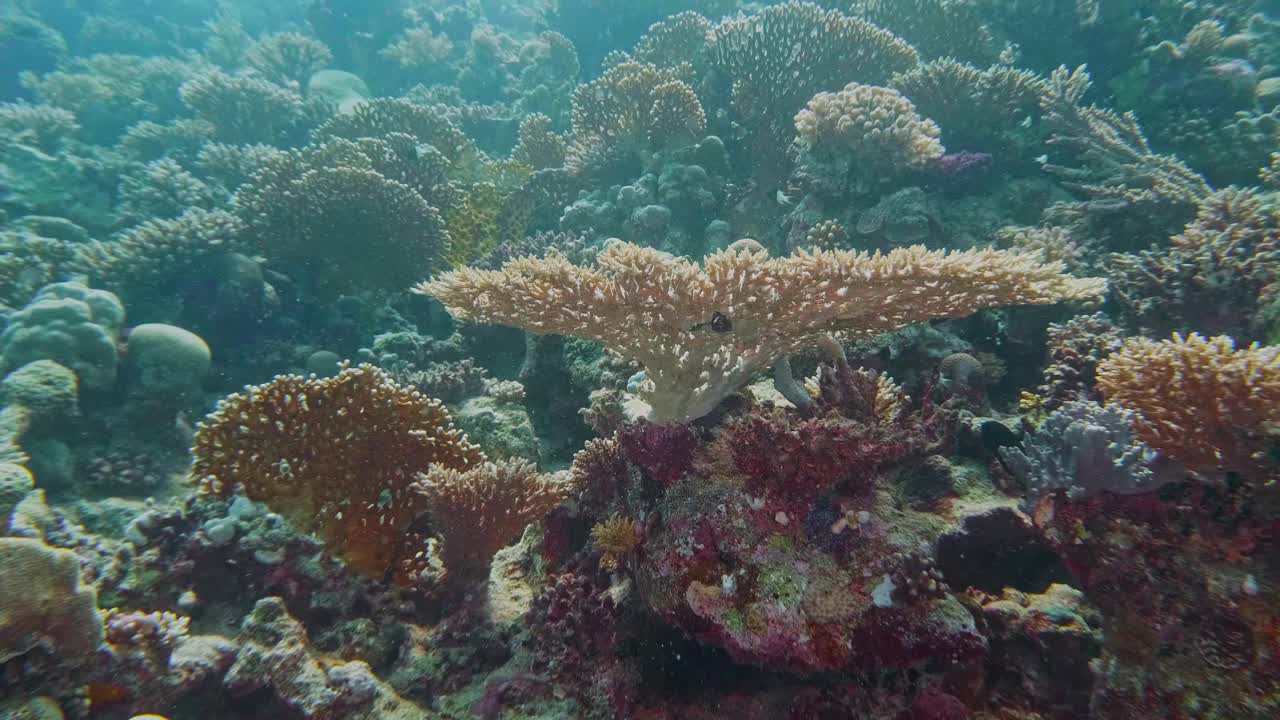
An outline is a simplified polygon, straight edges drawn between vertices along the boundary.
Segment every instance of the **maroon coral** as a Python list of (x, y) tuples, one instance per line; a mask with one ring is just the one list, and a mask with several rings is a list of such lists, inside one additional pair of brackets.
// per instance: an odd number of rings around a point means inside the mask
[(680, 423), (661, 424), (643, 423), (624, 428), (618, 432), (618, 441), (628, 461), (644, 469), (652, 479), (667, 488), (686, 474), (691, 467), (694, 451), (697, 447), (697, 438), (689, 427)]

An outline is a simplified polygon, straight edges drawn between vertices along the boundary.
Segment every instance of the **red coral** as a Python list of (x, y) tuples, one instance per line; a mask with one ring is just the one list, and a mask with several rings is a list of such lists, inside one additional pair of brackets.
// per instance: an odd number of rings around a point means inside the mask
[(698, 447), (698, 439), (689, 427), (680, 423), (664, 424), (639, 423), (619, 430), (618, 439), (628, 461), (645, 470), (649, 476), (664, 487), (669, 487), (686, 474), (691, 469), (694, 452)]

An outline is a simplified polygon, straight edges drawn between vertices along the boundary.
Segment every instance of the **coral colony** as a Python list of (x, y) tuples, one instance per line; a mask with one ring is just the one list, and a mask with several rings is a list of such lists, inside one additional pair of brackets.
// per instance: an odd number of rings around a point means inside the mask
[(932, 0), (485, 0), (176, 0), (168, 3), (13, 0), (0, 6), (0, 720), (1132, 720), (1267, 720), (1280, 714), (1280, 19), (1268, 2)]

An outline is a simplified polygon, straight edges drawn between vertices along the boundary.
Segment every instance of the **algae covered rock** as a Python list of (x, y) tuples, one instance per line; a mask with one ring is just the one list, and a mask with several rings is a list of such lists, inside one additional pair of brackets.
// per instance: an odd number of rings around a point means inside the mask
[(42, 289), (27, 306), (13, 314), (8, 327), (0, 336), (0, 369), (8, 372), (38, 360), (52, 360), (72, 370), (84, 389), (107, 390), (115, 381), (118, 359), (115, 341), (124, 320), (124, 309), (118, 298), (110, 292), (91, 289), (76, 281), (49, 285)]
[(466, 399), (456, 409), (455, 420), (471, 441), (483, 447), (492, 458), (520, 458), (536, 460), (539, 456), (539, 444), (529, 415), (523, 405), (501, 401), (495, 398), (485, 396)]
[(0, 538), (0, 662), (4, 662), (40, 647), (63, 662), (82, 660), (94, 652), (103, 640), (103, 624), (96, 607), (96, 594), (92, 588), (81, 585), (79, 559), (72, 551), (48, 547), (39, 540), (23, 538)]

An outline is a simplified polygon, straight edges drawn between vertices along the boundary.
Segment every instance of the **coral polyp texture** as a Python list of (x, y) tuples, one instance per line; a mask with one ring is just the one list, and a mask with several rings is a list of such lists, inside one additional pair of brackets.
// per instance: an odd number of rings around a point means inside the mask
[(482, 454), (453, 426), (445, 407), (415, 390), (396, 385), (384, 372), (370, 365), (345, 369), (333, 377), (321, 379), (287, 375), (225, 398), (196, 431), (191, 476), (205, 492), (223, 496), (238, 491), (271, 507), (303, 531), (315, 533), (355, 570), (379, 578), (392, 575), (406, 582), (415, 558), (425, 551), (427, 538), (410, 530), (414, 521), (427, 510), (422, 496), (412, 489), (416, 475), (434, 466), (464, 471), (481, 462)]
[(1230, 337), (1205, 338), (1196, 334), (1157, 341), (1135, 338), (1098, 365), (1098, 385), (1107, 401), (1137, 412), (1137, 435), (1154, 448), (1192, 469), (1212, 473), (1218, 470), (1233, 470), (1259, 482), (1274, 482), (1280, 472), (1274, 453), (1275, 433), (1280, 417), (1280, 348), (1253, 345), (1239, 349)]
[(880, 255), (845, 251), (803, 251), (786, 258), (772, 258), (756, 242), (742, 241), (705, 259), (702, 266), (653, 249), (617, 242), (597, 256), (597, 267), (578, 267), (559, 257), (516, 259), (497, 271), (464, 269), (448, 272), (415, 287), (417, 292), (437, 297), (463, 319), (512, 324), (535, 332), (564, 334), (591, 339), (644, 365), (646, 377), (639, 390), (658, 421), (695, 419), (711, 412), (720, 401), (786, 354), (809, 346), (817, 337), (834, 332), (872, 334), (931, 319), (962, 316), (986, 307), (1095, 299), (1105, 290), (1103, 280), (1072, 278), (1031, 258), (990, 250), (944, 253), (911, 246)]

